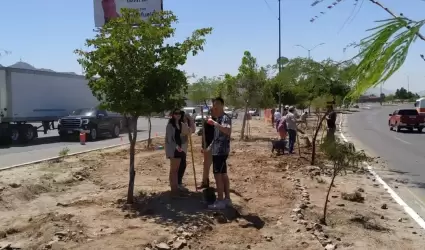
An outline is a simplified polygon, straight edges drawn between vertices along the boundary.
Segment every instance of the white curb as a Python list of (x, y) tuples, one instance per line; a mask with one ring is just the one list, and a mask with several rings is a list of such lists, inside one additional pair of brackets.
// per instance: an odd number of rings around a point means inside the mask
[[(363, 162), (367, 167), (368, 170), (375, 178), (385, 189), (391, 196), (405, 211), (422, 229), (425, 229), (425, 222), (411, 207), (407, 205), (395, 191), (379, 176), (367, 162)], [(340, 134), (342, 138), (345, 142), (348, 142), (348, 140), (345, 136), (342, 131), (342, 123), (343, 119), (341, 119), (339, 124), (340, 130)], [(343, 117), (346, 115), (342, 115)]]

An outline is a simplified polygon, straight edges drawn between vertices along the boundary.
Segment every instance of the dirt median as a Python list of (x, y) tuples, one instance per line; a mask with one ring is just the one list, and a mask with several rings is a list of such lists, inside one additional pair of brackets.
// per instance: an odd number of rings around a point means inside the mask
[[(188, 166), (184, 181), (190, 192), (187, 198), (175, 200), (169, 198), (168, 175), (169, 163), (165, 158), (163, 150), (148, 150), (144, 142), (137, 145), (136, 164), (136, 203), (131, 207), (124, 205), (128, 179), (128, 151), (126, 147), (94, 152), (73, 157), (67, 157), (63, 161), (38, 164), (6, 171), (0, 173), (0, 247), (10, 245), (8, 249), (212, 249), (320, 249), (336, 247), (340, 249), (422, 249), (425, 242), (422, 236), (423, 232), (411, 221), (380, 187), (375, 187), (373, 181), (362, 172), (352, 173), (338, 177), (331, 196), (328, 226), (317, 225), (323, 206), (328, 179), (324, 162), (319, 152), (320, 168), (308, 166), (310, 149), (302, 147), (300, 155), (272, 155), (270, 139), (277, 136), (272, 127), (259, 120), (251, 120), (251, 139), (242, 142), (238, 141), (240, 124), (235, 126), (229, 160), (229, 173), (231, 180), (232, 198), (236, 208), (218, 212), (207, 210), (200, 192), (195, 192), (191, 157), (188, 157)], [(195, 165), (199, 182), (202, 169), (202, 156), (200, 152), (200, 137), (193, 136)], [(360, 187), (363, 191), (360, 195), (366, 199), (362, 202), (343, 201), (341, 192), (353, 192)], [(154, 140), (154, 145), (162, 145), (162, 140)], [(387, 209), (380, 209), (383, 203), (387, 204)]]

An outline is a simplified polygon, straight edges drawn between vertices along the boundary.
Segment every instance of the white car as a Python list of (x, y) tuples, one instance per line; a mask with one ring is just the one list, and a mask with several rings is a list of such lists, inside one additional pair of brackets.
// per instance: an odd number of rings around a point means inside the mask
[(204, 109), (203, 112), (203, 117), (202, 116), (199, 112), (195, 117), (195, 125), (198, 126), (202, 126), (202, 119), (204, 116), (204, 119), (207, 119), (208, 118), (208, 114), (209, 110), (208, 109)]
[(238, 115), (238, 113), (235, 109), (225, 108), (224, 112), (231, 118), (237, 119)]

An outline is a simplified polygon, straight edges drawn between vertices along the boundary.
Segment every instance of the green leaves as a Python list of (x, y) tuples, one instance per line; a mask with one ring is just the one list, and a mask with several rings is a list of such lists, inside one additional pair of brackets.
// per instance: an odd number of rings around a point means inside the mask
[(205, 42), (205, 36), (212, 32), (211, 28), (200, 29), (193, 32), (192, 36), (181, 42), (170, 44), (167, 39), (174, 36), (176, 29), (172, 27), (178, 18), (170, 11), (157, 12), (144, 22), (140, 17), (140, 13), (136, 10), (122, 10), (122, 16), (112, 20), (98, 30), (94, 38), (86, 40), (86, 45), (92, 49), (91, 51), (76, 50), (75, 53), (81, 57), (77, 60), (83, 67), (91, 89), (94, 95), (98, 98), (102, 105), (113, 111), (136, 117), (171, 109), (175, 107), (184, 105), (188, 85), (185, 73), (177, 68), (185, 63), (189, 54), (195, 55), (202, 49)]
[(203, 104), (207, 101), (212, 99), (213, 97), (217, 95), (217, 88), (222, 87), (221, 84), (222, 80), (219, 78), (214, 77), (212, 78), (208, 78), (204, 76), (196, 81), (196, 82), (190, 85), (189, 86), (189, 90), (188, 94), (189, 100), (191, 100), (198, 104)]
[[(379, 21), (380, 25), (370, 30), (375, 32), (370, 36), (362, 40), (361, 44), (366, 45), (356, 57), (362, 59), (352, 74), (353, 79), (356, 83), (355, 87), (350, 93), (350, 97), (358, 97), (370, 88), (375, 86), (385, 81), (402, 66), (408, 54), (408, 51), (411, 45), (415, 40), (420, 29), (425, 24), (425, 20), (418, 22), (413, 22), (407, 19), (400, 17)], [(404, 32), (400, 30), (407, 28)]]
[(284, 104), (293, 105), (299, 104), (300, 106), (310, 105), (315, 98), (330, 95), (332, 99), (338, 100), (345, 96), (351, 89), (351, 81), (349, 73), (352, 71), (353, 65), (351, 62), (339, 63), (328, 59), (321, 62), (317, 62), (307, 58), (302, 58), (298, 57), (288, 61), (281, 73), (272, 78), (269, 84), (275, 101), (278, 102), (279, 98), (279, 92), (281, 95), (281, 99)]
[(321, 149), (326, 155), (328, 159), (334, 163), (334, 175), (337, 175), (340, 171), (345, 170), (357, 168), (361, 163), (369, 159), (363, 151), (356, 151), (354, 144), (341, 141), (339, 138), (330, 139), (332, 138), (328, 138), (320, 145)]
[(232, 91), (232, 98), (239, 101), (238, 102), (241, 106), (245, 106), (247, 104), (251, 107), (257, 107), (264, 106), (267, 99), (267, 92), (265, 92), (265, 88), (267, 81), (268, 73), (266, 68), (261, 67), (257, 64), (257, 60), (249, 51), (245, 51), (241, 61), (241, 65), (239, 67), (239, 71), (236, 77), (232, 78), (228, 76), (226, 79), (231, 83), (230, 88)]

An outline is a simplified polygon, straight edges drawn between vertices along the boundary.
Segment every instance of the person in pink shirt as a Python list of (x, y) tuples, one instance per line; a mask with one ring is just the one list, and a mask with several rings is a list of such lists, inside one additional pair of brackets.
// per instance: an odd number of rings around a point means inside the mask
[(119, 17), (119, 14), (117, 13), (115, 0), (102, 0), (102, 6), (104, 14), (105, 24), (110, 20), (114, 18)]

